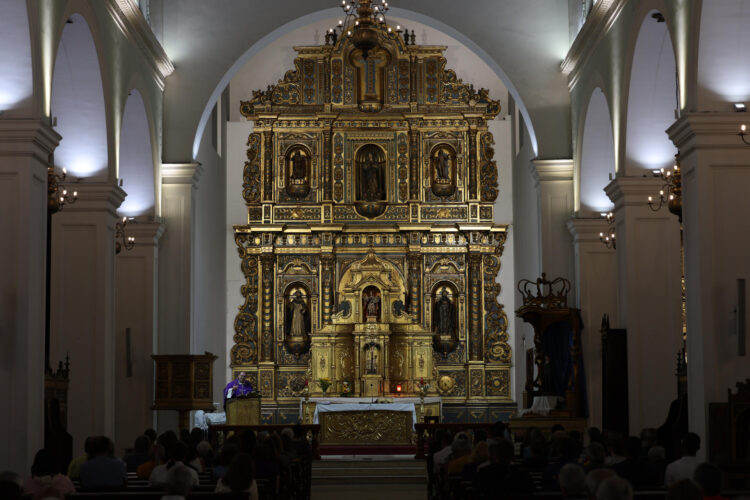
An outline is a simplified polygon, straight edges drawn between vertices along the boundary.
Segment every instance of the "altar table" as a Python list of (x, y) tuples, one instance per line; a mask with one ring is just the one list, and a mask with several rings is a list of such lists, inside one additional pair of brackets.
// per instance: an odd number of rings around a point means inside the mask
[(424, 403), (417, 397), (389, 397), (385, 398), (341, 397), (324, 397), (322, 398), (316, 398), (300, 399), (300, 421), (305, 424), (313, 424), (315, 419), (316, 409), (318, 405), (327, 404), (349, 404), (372, 403), (379, 399), (386, 399), (393, 403), (398, 403), (413, 404), (415, 410), (417, 423), (423, 422), (425, 416), (433, 416), (442, 417), (442, 399), (439, 397), (424, 397)]

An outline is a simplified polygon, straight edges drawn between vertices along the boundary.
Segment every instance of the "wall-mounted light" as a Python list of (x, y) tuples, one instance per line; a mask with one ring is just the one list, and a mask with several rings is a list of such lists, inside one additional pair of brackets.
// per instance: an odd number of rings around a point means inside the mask
[(125, 229), (129, 221), (130, 222), (134, 222), (134, 218), (123, 217), (120, 221), (116, 222), (116, 227), (115, 240), (116, 238), (115, 249), (117, 255), (124, 249), (129, 251), (135, 246), (135, 238), (132, 236), (126, 236)]
[(397, 384), (396, 387), (396, 393), (401, 393), (402, 391), (402, 386), (401, 384)]
[(737, 102), (733, 104), (734, 110), (737, 112), (746, 112), (747, 110), (745, 103), (741, 102)]
[(616, 234), (614, 226), (614, 220), (615, 220), (613, 212), (603, 212), (599, 214), (606, 220), (606, 221), (610, 227), (608, 228), (606, 232), (600, 232), (599, 235), (600, 241), (608, 248), (616, 249)]

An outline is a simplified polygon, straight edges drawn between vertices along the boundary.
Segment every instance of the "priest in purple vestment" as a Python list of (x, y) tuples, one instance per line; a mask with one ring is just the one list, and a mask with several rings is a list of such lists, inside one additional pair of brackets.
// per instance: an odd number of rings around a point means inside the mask
[(254, 390), (251, 384), (247, 379), (246, 373), (243, 371), (238, 374), (238, 378), (227, 384), (224, 390), (224, 402), (225, 406), (228, 399), (248, 395), (254, 392)]

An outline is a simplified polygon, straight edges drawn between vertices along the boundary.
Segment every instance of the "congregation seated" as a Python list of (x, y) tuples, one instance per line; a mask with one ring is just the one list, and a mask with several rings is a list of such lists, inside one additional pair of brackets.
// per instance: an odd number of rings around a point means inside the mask
[(136, 477), (140, 479), (148, 479), (156, 466), (166, 462), (166, 451), (163, 445), (159, 443), (154, 443), (151, 447), (149, 454), (149, 460), (141, 464), (136, 470)]
[(558, 475), (559, 490), (564, 498), (582, 498), (586, 493), (585, 481), (586, 479), (586, 474), (583, 468), (577, 464), (569, 463), (562, 467)]
[(515, 450), (513, 445), (510, 441), (503, 440), (489, 444), (490, 464), (478, 470), (473, 480), (472, 487), (474, 498), (478, 500), (483, 500), (507, 498), (513, 498), (531, 493), (533, 488), (531, 480), (527, 473), (516, 465), (512, 464)]
[(139, 466), (146, 462), (150, 459), (149, 451), (151, 447), (151, 441), (147, 435), (141, 435), (136, 438), (134, 445), (134, 452), (126, 455), (123, 459), (126, 464), (127, 472), (136, 472)]
[(80, 466), (80, 482), (82, 490), (96, 491), (99, 490), (115, 490), (124, 488), (127, 484), (127, 472), (125, 463), (118, 458), (114, 458), (114, 444), (110, 439), (105, 436), (99, 436), (92, 439), (90, 450), (91, 454), (88, 460)]
[(167, 474), (166, 481), (164, 488), (166, 493), (161, 500), (185, 500), (195, 485), (193, 475), (191, 474), (192, 468), (175, 466), (171, 468)]
[(168, 451), (168, 459), (166, 463), (156, 466), (153, 470), (149, 478), (149, 485), (157, 487), (162, 487), (167, 484), (170, 471), (174, 468), (183, 468), (187, 469), (188, 473), (192, 478), (192, 485), (196, 487), (199, 483), (199, 479), (197, 471), (184, 463), (188, 456), (188, 447), (183, 441), (176, 441)]
[(693, 475), (700, 462), (696, 455), (700, 447), (700, 437), (694, 433), (688, 433), (682, 441), (683, 456), (679, 459), (669, 464), (665, 470), (665, 485), (668, 487), (677, 482), (683, 479), (693, 479)]
[(224, 492), (243, 493), (247, 493), (249, 500), (258, 500), (258, 489), (255, 479), (253, 459), (250, 454), (242, 452), (235, 455), (225, 475), (217, 481), (215, 492), (220, 493)]
[(41, 449), (36, 454), (31, 469), (31, 476), (26, 479), (23, 486), (23, 493), (29, 495), (35, 495), (43, 491), (50, 490), (60, 495), (64, 495), (75, 492), (75, 488), (73, 482), (66, 476), (61, 473), (58, 461), (47, 449)]

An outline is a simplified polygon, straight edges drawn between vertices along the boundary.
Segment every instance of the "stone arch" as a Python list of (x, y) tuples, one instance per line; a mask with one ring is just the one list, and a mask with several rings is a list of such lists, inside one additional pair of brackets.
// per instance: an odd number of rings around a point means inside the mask
[(123, 187), (128, 195), (118, 211), (124, 215), (133, 216), (148, 214), (154, 215), (155, 205), (155, 183), (150, 121), (147, 116), (146, 105), (141, 93), (135, 88), (130, 91), (123, 111), (119, 145), (119, 177), (125, 181)]
[(0, 18), (0, 33), (3, 33), (3, 42), (0, 46), (0, 65), (3, 69), (0, 75), (0, 111), (4, 112), (27, 106), (32, 98), (34, 89), (33, 71), (30, 33), (29, 28), (29, 19), (26, 2), (6, 2), (3, 6), (3, 14)]
[(55, 166), (65, 167), (74, 177), (107, 178), (109, 165), (107, 114), (105, 103), (102, 74), (97, 51), (93, 36), (88, 24), (82, 14), (72, 14), (63, 28), (54, 67), (51, 98), (51, 115), (57, 124), (55, 129), (64, 137), (55, 151)]
[(637, 36), (630, 67), (628, 91), (626, 98), (626, 131), (623, 139), (625, 160), (623, 171), (625, 175), (640, 175), (645, 171), (669, 166), (673, 161), (676, 150), (665, 131), (676, 120), (676, 111), (680, 108), (678, 92), (677, 66), (673, 43), (668, 24), (655, 18), (659, 11), (653, 10), (647, 13), (642, 22)]
[(611, 207), (611, 203), (602, 189), (609, 183), (610, 175), (615, 175), (615, 156), (613, 132), (611, 115), (607, 99), (601, 87), (596, 87), (590, 95), (582, 128), (580, 152), (580, 168), (579, 185), (580, 213), (590, 215), (607, 210)]
[(746, 55), (746, 48), (750, 42), (750, 6), (745, 1), (704, 3), (700, 17), (700, 34), (698, 44), (697, 72), (698, 80), (699, 102), (701, 110), (722, 111), (732, 111), (731, 102), (743, 102), (750, 104), (750, 63)]

